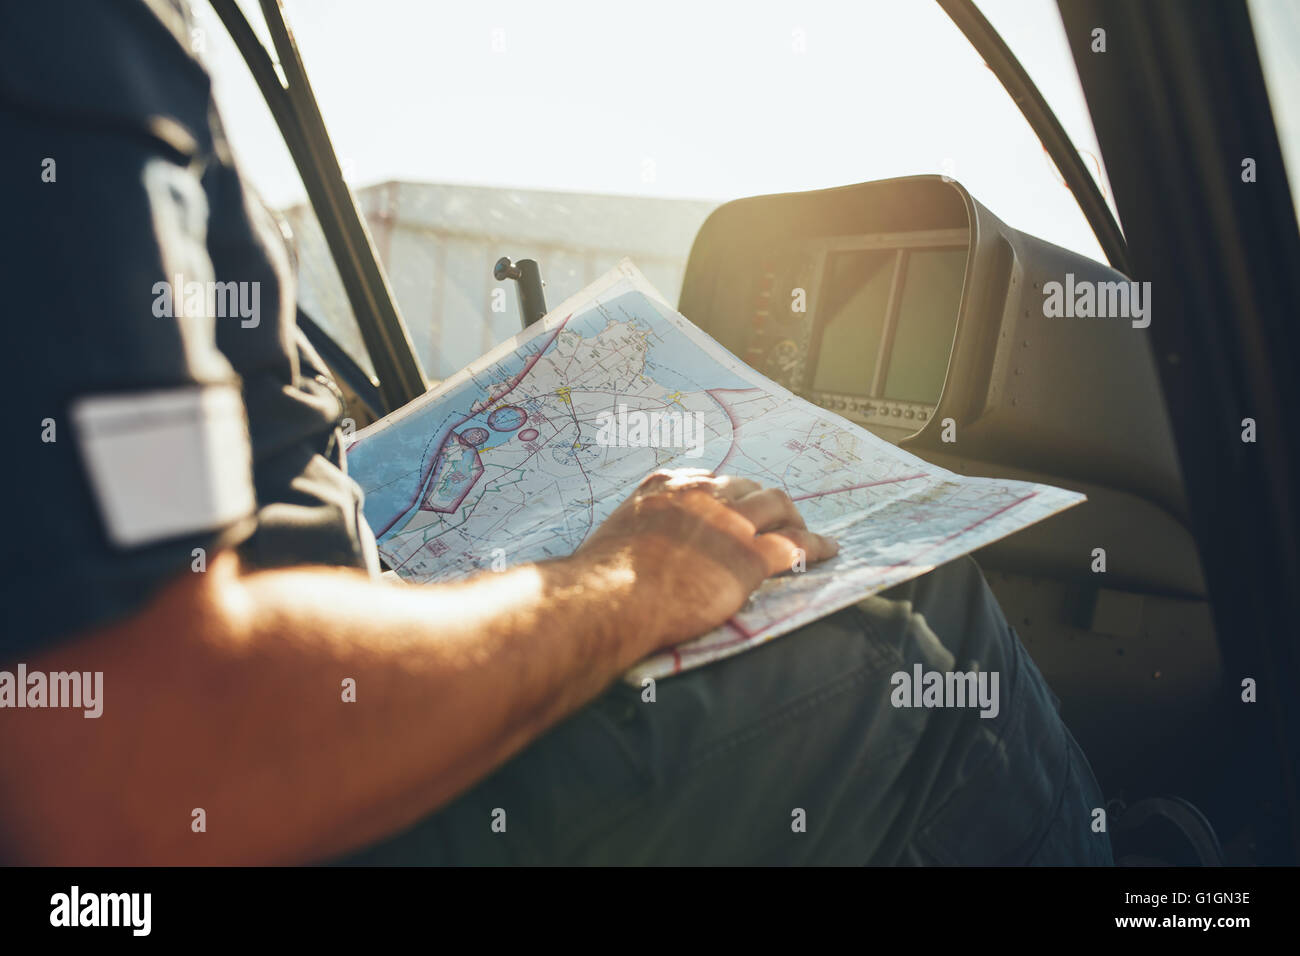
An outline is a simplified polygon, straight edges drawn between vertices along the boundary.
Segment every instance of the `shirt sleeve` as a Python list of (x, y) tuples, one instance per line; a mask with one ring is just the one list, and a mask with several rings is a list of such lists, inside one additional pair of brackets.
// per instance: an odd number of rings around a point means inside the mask
[(128, 616), (177, 575), (202, 573), (217, 550), (238, 545), (253, 532), (257, 505), (241, 380), (216, 344), (213, 268), (206, 244), (209, 212), (202, 174), (212, 155), (208, 75), (160, 20), (146, 16), (119, 16), (118, 4), (79, 4), (74, 16), (53, 0), (42, 4), (4, 4), (0, 14), (0, 175), (5, 184), (3, 369), (7, 396), (5, 546), (1, 574), (6, 623), (0, 634), (0, 663), (9, 662), (61, 638)]

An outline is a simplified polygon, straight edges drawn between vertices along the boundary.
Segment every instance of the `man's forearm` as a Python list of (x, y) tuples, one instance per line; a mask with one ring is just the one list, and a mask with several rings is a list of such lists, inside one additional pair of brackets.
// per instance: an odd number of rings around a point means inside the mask
[[(131, 621), (28, 660), (29, 669), (104, 671), (104, 710), (100, 719), (83, 719), (80, 710), (10, 710), (4, 715), (3, 848), (20, 859), (71, 862), (287, 862), (323, 858), (377, 839), (433, 811), (587, 700), (656, 644), (636, 601), (631, 572), (578, 558), (522, 568), (446, 587), (399, 587), (371, 582), (354, 572), (323, 569), (240, 573), (233, 558), (222, 558), (205, 574), (173, 586)], [(191, 813), (203, 808), (207, 832), (192, 832)], [(344, 702), (343, 681), (355, 680), (355, 702)]]

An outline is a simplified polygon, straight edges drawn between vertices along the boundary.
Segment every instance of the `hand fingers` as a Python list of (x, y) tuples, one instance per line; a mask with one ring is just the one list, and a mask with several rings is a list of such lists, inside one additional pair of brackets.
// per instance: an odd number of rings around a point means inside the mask
[(732, 503), (733, 507), (752, 522), (759, 533), (778, 527), (790, 527), (803, 528), (807, 526), (787, 493), (777, 488), (759, 489), (755, 482), (755, 489)]
[(765, 488), (751, 479), (733, 476), (716, 476), (704, 469), (682, 468), (654, 472), (642, 481), (640, 487), (646, 494), (668, 491), (688, 495), (702, 495), (722, 502), (726, 507), (713, 512), (712, 522), (717, 529), (741, 538), (751, 538), (768, 576), (796, 569), (831, 557), (838, 553), (838, 546), (834, 540), (808, 530), (794, 503), (783, 489)]
[(650, 489), (687, 480), (693, 480), (712, 477), (712, 472), (703, 469), (693, 468), (678, 468), (676, 469), (662, 469), (651, 473), (641, 480), (638, 486), (639, 489)]
[(827, 559), (838, 553), (838, 545), (833, 539), (817, 534), (805, 528), (781, 528), (755, 537), (755, 544), (765, 564), (768, 576), (799, 569), (804, 565)]
[(702, 469), (682, 468), (655, 472), (643, 479), (639, 487), (643, 492), (702, 490), (708, 491), (711, 495), (731, 503), (761, 489), (759, 483), (750, 479), (734, 476), (716, 476), (711, 472)]
[(724, 475), (715, 479), (725, 499), (734, 503), (745, 497), (761, 490), (762, 486), (758, 482), (751, 479), (736, 476)]

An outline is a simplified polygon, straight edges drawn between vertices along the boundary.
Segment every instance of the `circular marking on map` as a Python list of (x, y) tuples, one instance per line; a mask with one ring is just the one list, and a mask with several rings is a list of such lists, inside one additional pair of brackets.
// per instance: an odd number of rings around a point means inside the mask
[(489, 432), (484, 428), (475, 426), (468, 429), (458, 435), (458, 439), (462, 445), (470, 447), (478, 447), (484, 444), (490, 436)]
[(488, 416), (487, 423), (490, 428), (497, 431), (514, 431), (518, 429), (527, 421), (528, 415), (523, 409), (517, 406), (507, 405), (493, 410)]
[(552, 458), (559, 464), (572, 467), (594, 465), (599, 462), (603, 449), (592, 441), (591, 443), (555, 444), (551, 449)]
[(519, 431), (518, 436), (519, 439), (524, 442), (531, 442), (536, 440), (539, 436), (538, 430), (533, 428), (528, 428)]

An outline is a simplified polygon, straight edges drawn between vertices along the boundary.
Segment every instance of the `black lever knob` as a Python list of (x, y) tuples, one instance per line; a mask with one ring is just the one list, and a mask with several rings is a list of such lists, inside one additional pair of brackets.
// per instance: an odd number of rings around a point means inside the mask
[(546, 314), (547, 310), (544, 293), (544, 285), (538, 263), (530, 259), (524, 259), (514, 262), (508, 257), (502, 257), (496, 263), (493, 270), (494, 277), (497, 281), (514, 280), (518, 285), (519, 305), (523, 327), (526, 328)]
[(502, 257), (496, 263), (494, 267), (494, 278), (498, 281), (503, 281), (506, 279), (513, 279), (517, 280), (521, 278), (522, 272), (513, 262), (509, 257)]

